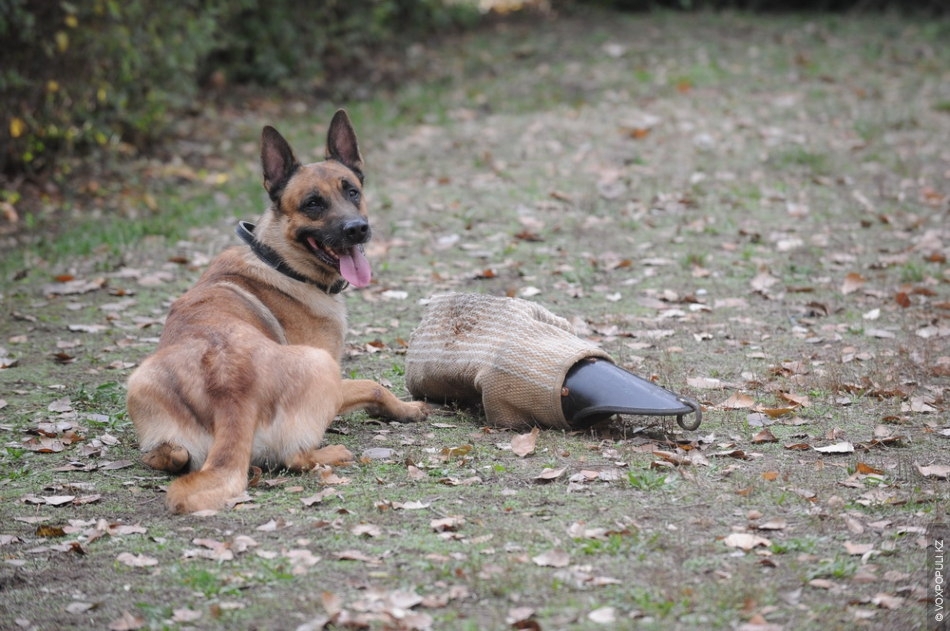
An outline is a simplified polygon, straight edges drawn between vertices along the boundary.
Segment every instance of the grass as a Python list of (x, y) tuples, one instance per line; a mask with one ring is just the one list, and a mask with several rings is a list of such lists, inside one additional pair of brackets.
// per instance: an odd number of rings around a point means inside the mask
[[(506, 448), (513, 434), (486, 429), (479, 411), (446, 409), (419, 426), (381, 423), (356, 414), (337, 422), (328, 438), (359, 454), (372, 447), (392, 449), (393, 456), (336, 470), (335, 492), (309, 507), (301, 501), (327, 489), (320, 476), (265, 471), (248, 504), (208, 517), (170, 518), (161, 503), (168, 478), (138, 465), (135, 435), (123, 410), (125, 368), (151, 350), (170, 300), (195, 280), (210, 255), (232, 242), (233, 219), (254, 217), (264, 205), (255, 165), (259, 128), (273, 122), (307, 160), (316, 158), (333, 104), (274, 103), (241, 116), (207, 115), (199, 139), (217, 161), (214, 168), (135, 163), (128, 168), (150, 193), (129, 196), (122, 215), (83, 221), (32, 239), (0, 260), (2, 305), (13, 317), (0, 321), (0, 345), (20, 363), (0, 372), (0, 534), (18, 538), (1, 546), (0, 615), (44, 628), (107, 627), (126, 610), (144, 619), (143, 628), (295, 628), (326, 613), (324, 591), (371, 628), (411, 626), (374, 618), (397, 589), (429, 598), (411, 611), (431, 618), (430, 629), (502, 629), (516, 607), (529, 607), (543, 629), (599, 630), (590, 613), (614, 606), (616, 629), (735, 628), (760, 617), (791, 629), (850, 628), (869, 615), (874, 629), (924, 625), (920, 572), (924, 556), (912, 528), (945, 518), (946, 482), (920, 476), (913, 463), (946, 462), (947, 443), (932, 431), (943, 426), (947, 376), (932, 367), (942, 347), (915, 334), (922, 326), (945, 324), (946, 273), (913, 249), (927, 232), (942, 235), (941, 211), (920, 201), (916, 181), (944, 191), (949, 120), (939, 106), (947, 59), (943, 25), (853, 17), (657, 14), (630, 16), (592, 12), (562, 17), (538, 27), (513, 22), (462, 35), (433, 57), (430, 76), (365, 102), (348, 104), (365, 156), (376, 240), (374, 287), (347, 295), (350, 331), (343, 373), (382, 380), (404, 395), (403, 345), (422, 313), (418, 299), (447, 290), (516, 294), (529, 284), (540, 292), (533, 299), (572, 319), (620, 361), (704, 402), (706, 419), (697, 433), (635, 417), (583, 434), (541, 433), (535, 454), (519, 459)], [(810, 405), (768, 422), (777, 442), (754, 443), (749, 410), (721, 407), (737, 391), (768, 407), (781, 407), (781, 393), (808, 394)], [(795, 444), (867, 443), (879, 424), (907, 437), (903, 442), (838, 456), (786, 447)], [(72, 423), (82, 439), (53, 454), (28, 449), (45, 422)], [(74, 296), (48, 295), (43, 288), (55, 273), (104, 278), (103, 289)], [(868, 394), (898, 389), (934, 398), (939, 415), (903, 412), (908, 396)], [(676, 451), (702, 455), (709, 463), (665, 468), (652, 450)], [(57, 506), (27, 503), (25, 496), (102, 495), (98, 502)], [(757, 533), (771, 542), (746, 553), (723, 543), (731, 532)], [(203, 540), (231, 545), (235, 559), (226, 562), (193, 555)], [(631, 137), (625, 126), (645, 111), (661, 120), (644, 137)], [(146, 527), (146, 534), (95, 534), (98, 522)], [(61, 538), (40, 537), (34, 518), (49, 526), (83, 525)], [(71, 364), (52, 361), (58, 341), (77, 340)], [(860, 291), (844, 295), (838, 290), (849, 271), (868, 279)], [(156, 558), (155, 566), (131, 567), (117, 560), (124, 552)], [(749, 284), (764, 268), (780, 280), (762, 293)], [(533, 560), (557, 549), (567, 554), (567, 566), (552, 567)], [(465, 519), (455, 531), (437, 532), (431, 522), (451, 515)], [(879, 592), (906, 599), (893, 610), (871, 603)], [(846, 541), (875, 546), (868, 559), (846, 553)], [(897, 307), (892, 294), (910, 286), (913, 305)], [(549, 484), (536, 480), (544, 467), (567, 471)], [(578, 484), (569, 477), (590, 470), (609, 474)], [(68, 330), (71, 324), (105, 324), (99, 333)], [(73, 411), (53, 412), (49, 403), (66, 396)], [(158, 269), (164, 280), (151, 286), (136, 280)], [(691, 385), (706, 377), (728, 383), (719, 389)], [(859, 190), (888, 221), (854, 200)], [(882, 266), (881, 256), (903, 252), (908, 259)], [(124, 298), (135, 300), (116, 312), (99, 309)], [(98, 468), (88, 471), (58, 470), (73, 462)], [(388, 288), (407, 292), (404, 300), (383, 298)], [(841, 590), (815, 588), (814, 579), (840, 584)], [(879, 476), (858, 473), (859, 462), (881, 470)], [(83, 554), (53, 548), (75, 540)], [(619, 58), (604, 53), (607, 43), (623, 46)], [(527, 225), (541, 241), (516, 238)], [(112, 195), (122, 196), (119, 183), (102, 183)], [(772, 519), (785, 527), (756, 530)], [(894, 339), (867, 335), (885, 328)], [(845, 515), (864, 528), (852, 533)], [(803, 245), (783, 250), (789, 236)]]

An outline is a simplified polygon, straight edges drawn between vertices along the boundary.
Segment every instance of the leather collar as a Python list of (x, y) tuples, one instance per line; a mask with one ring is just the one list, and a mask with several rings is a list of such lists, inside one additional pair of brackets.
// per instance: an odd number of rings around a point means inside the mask
[(324, 284), (307, 277), (301, 274), (290, 266), (274, 249), (261, 242), (254, 237), (255, 224), (248, 221), (239, 221), (236, 227), (236, 233), (251, 249), (258, 258), (277, 271), (297, 281), (310, 284), (329, 294), (338, 294), (349, 285), (343, 278), (330, 286)]

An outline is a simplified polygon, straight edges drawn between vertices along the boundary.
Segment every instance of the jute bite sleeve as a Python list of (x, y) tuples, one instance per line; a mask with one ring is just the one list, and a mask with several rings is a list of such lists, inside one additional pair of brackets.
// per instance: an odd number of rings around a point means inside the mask
[(465, 404), (482, 403), (488, 423), (499, 427), (520, 428), (535, 425), (547, 428), (571, 429), (562, 411), (561, 390), (568, 370), (583, 358), (594, 357), (612, 360), (607, 354), (596, 346), (577, 337), (569, 322), (538, 305), (524, 300), (473, 294), (449, 294), (432, 298), (420, 324), (411, 336), (406, 359), (406, 384), (412, 396), (439, 402), (454, 401)]

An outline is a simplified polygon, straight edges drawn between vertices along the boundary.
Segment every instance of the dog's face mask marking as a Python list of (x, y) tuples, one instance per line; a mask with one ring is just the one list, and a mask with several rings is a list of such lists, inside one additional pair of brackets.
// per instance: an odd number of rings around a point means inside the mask
[(362, 247), (371, 237), (362, 188), (363, 164), (354, 131), (346, 114), (338, 113), (333, 119), (328, 131), (325, 162), (301, 165), (286, 140), (272, 127), (265, 127), (262, 134), (261, 159), (264, 177), (264, 186), (271, 198), (273, 211), (279, 215), (289, 242), (297, 245), (300, 254), (338, 273), (354, 287), (365, 287), (371, 282), (371, 268)]

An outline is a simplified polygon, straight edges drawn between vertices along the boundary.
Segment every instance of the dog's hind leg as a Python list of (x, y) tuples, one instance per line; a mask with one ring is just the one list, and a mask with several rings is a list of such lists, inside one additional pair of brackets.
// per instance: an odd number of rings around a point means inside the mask
[(166, 504), (173, 513), (187, 513), (210, 509), (214, 510), (224, 508), (228, 500), (238, 496), (246, 490), (255, 430), (260, 412), (243, 401), (234, 401), (222, 404), (215, 410), (213, 439), (208, 455), (201, 468), (172, 481), (167, 490)]
[(406, 402), (399, 399), (387, 389), (373, 380), (342, 380), (343, 405), (340, 410), (340, 414), (362, 409), (367, 411), (370, 415), (406, 422), (417, 422), (425, 420), (428, 415), (428, 407), (425, 403), (417, 401)]
[(163, 368), (162, 363), (151, 358), (132, 374), (128, 382), (127, 408), (139, 438), (143, 463), (152, 468), (174, 474), (199, 466), (204, 459), (211, 441), (210, 435), (201, 428), (194, 417), (194, 410), (182, 404), (180, 383), (175, 380), (173, 373)]

